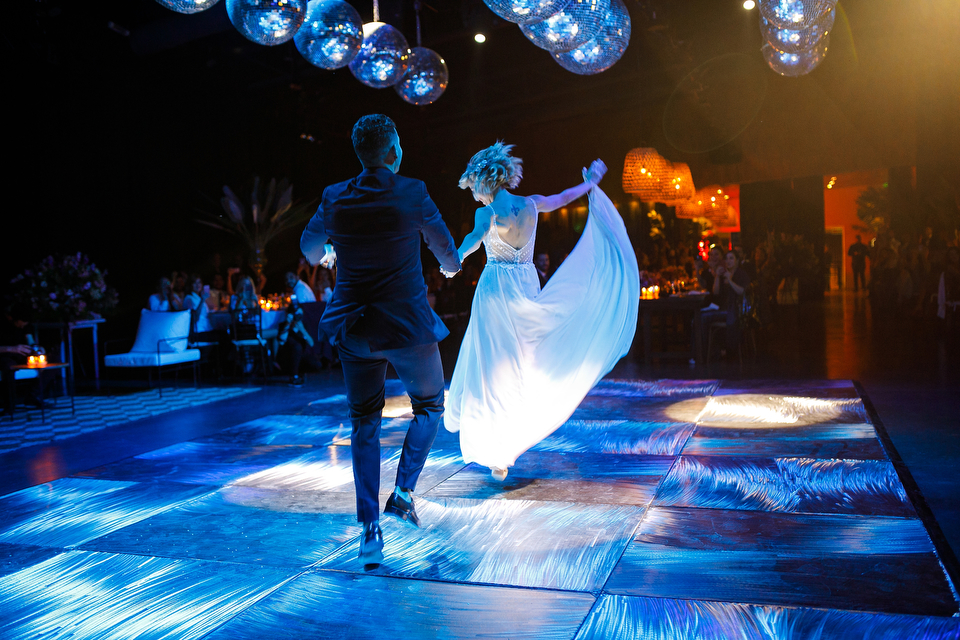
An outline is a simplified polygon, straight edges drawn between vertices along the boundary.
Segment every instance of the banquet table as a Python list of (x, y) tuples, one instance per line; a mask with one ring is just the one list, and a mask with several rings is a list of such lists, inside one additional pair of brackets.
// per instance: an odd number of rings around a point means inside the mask
[[(663, 298), (641, 300), (639, 308), (643, 338), (644, 360), (646, 364), (650, 364), (653, 358), (674, 357), (685, 356), (698, 363), (702, 362), (703, 358), (702, 329), (702, 310), (709, 305), (708, 295), (702, 294), (681, 294)], [(684, 352), (670, 351), (653, 352), (652, 343), (652, 318), (655, 313), (662, 316), (681, 314), (690, 314), (692, 318), (692, 334), (689, 351)]]
[[(284, 320), (285, 310), (280, 310), (261, 311), (261, 336), (265, 339), (269, 339), (277, 336), (280, 323)], [(212, 330), (229, 330), (231, 327), (231, 313), (228, 311), (212, 312), (207, 314), (207, 318)]]

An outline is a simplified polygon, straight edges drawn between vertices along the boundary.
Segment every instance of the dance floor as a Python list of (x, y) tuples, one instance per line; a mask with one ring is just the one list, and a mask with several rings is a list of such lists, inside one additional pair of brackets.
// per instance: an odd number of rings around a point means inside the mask
[[(376, 569), (366, 570), (356, 560), (358, 538), (344, 397), (332, 394), (301, 406), (0, 497), (0, 637), (5, 639), (70, 638), (406, 638), (723, 639), (960, 639), (960, 601), (945, 567), (936, 526), (853, 382), (801, 382), (606, 381), (597, 386), (566, 424), (520, 459), (502, 484), (485, 469), (462, 463), (455, 436), (441, 430), (416, 492), (420, 531), (383, 519), (386, 560)], [(384, 418), (382, 501), (391, 489), (408, 417), (402, 398), (391, 398)]]

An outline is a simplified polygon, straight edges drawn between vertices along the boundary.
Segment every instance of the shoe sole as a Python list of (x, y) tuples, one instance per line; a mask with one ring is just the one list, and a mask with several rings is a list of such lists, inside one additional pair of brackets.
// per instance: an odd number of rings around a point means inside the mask
[(421, 527), (406, 515), (401, 512), (392, 510), (385, 509), (383, 514), (398, 520), (409, 528), (418, 529)]

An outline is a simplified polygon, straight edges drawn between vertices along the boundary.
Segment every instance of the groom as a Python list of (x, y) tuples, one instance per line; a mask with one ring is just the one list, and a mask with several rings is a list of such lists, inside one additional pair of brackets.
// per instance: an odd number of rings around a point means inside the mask
[(444, 380), (437, 342), (450, 333), (427, 303), (420, 256), (421, 234), (447, 277), (455, 275), (461, 267), (454, 242), (422, 181), (397, 175), (403, 155), (395, 125), (387, 116), (375, 114), (362, 117), (352, 129), (352, 143), (364, 170), (357, 177), (325, 188), (320, 206), (301, 236), (301, 250), (311, 264), (330, 263), (339, 257), (337, 284), (320, 321), (320, 333), (339, 346), (352, 427), (351, 445), (358, 517), (363, 526), (359, 557), (364, 566), (381, 563), (383, 542), (379, 521), (380, 433), (387, 362), (393, 366), (412, 401), (414, 418), (405, 437), (395, 487), (383, 512), (415, 527), (419, 525), (412, 494), (438, 430), (444, 402)]

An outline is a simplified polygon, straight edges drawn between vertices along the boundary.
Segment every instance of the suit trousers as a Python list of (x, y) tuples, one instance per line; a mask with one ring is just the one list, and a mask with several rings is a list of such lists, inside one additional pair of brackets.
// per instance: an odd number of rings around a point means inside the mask
[(388, 362), (393, 366), (411, 400), (414, 417), (405, 437), (398, 468), (396, 485), (410, 491), (414, 490), (438, 431), (439, 423), (443, 413), (444, 393), (443, 371), (437, 342), (392, 350), (371, 351), (365, 338), (348, 334), (338, 343), (352, 427), (351, 447), (356, 494), (358, 521), (367, 523), (379, 520), (380, 454), (380, 435), (382, 411), (385, 401), (385, 376)]

